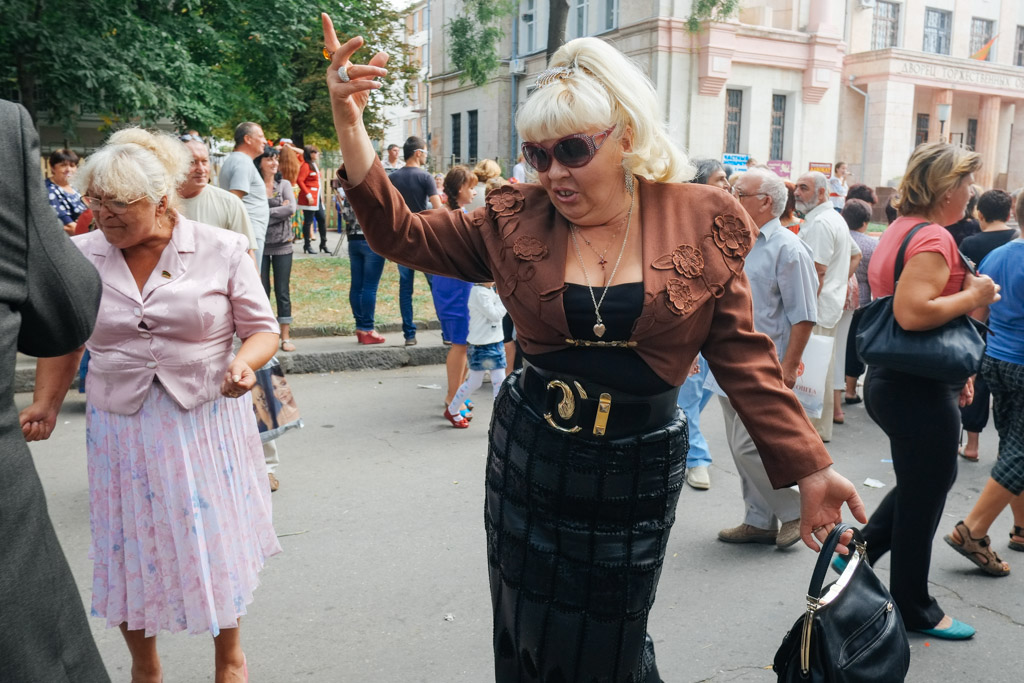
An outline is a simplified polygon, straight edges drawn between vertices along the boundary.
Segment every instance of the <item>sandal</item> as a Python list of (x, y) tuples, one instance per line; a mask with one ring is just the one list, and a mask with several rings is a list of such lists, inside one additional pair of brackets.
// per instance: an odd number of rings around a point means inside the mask
[(1009, 566), (1001, 560), (997, 554), (991, 550), (989, 535), (979, 539), (971, 537), (970, 531), (961, 519), (954, 528), (962, 540), (958, 543), (951, 534), (944, 536), (944, 540), (955, 550), (978, 566), (986, 573), (993, 576), (1007, 576), (1010, 572)]
[(292, 343), (290, 339), (281, 339), (281, 350), (287, 352), (293, 352), (296, 350), (296, 346)]
[(1009, 548), (1016, 551), (1024, 551), (1024, 542), (1016, 541), (1013, 540), (1014, 537), (1024, 538), (1024, 527), (1018, 526), (1014, 526), (1013, 531), (1010, 535), (1010, 540), (1008, 544)]
[(980, 458), (977, 456), (972, 457), (967, 455), (965, 450), (966, 446), (958, 448), (958, 455), (968, 461), (973, 462), (978, 462)]

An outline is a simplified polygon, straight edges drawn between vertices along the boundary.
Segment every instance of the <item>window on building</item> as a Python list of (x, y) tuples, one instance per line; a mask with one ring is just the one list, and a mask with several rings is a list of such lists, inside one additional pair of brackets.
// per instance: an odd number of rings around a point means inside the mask
[(786, 95), (772, 95), (772, 110), (770, 132), (771, 143), (770, 156), (770, 160), (780, 160), (784, 159), (784, 136), (785, 118), (787, 99)]
[(740, 131), (742, 115), (742, 107), (743, 93), (741, 90), (727, 89), (726, 125), (725, 128), (725, 153), (736, 154), (740, 153)]
[(1015, 65), (1020, 66), (1024, 66), (1024, 26), (1018, 26), (1016, 31), (1015, 54)]
[[(990, 20), (976, 18), (972, 18), (971, 25), (971, 36), (969, 52), (969, 56), (973, 55), (983, 48), (992, 38), (994, 34), (994, 21)], [(985, 57), (985, 61), (991, 61), (991, 49)]]
[(917, 121), (916, 130), (915, 145), (919, 145), (927, 142), (928, 138), (930, 119), (929, 114), (917, 114)]
[(871, 50), (879, 50), (897, 46), (900, 4), (896, 2), (889, 2), (882, 0), (878, 0), (875, 6), (873, 20)]
[(472, 164), (478, 159), (478, 110), (471, 110), (467, 112), (468, 142), (468, 154), (469, 160)]
[(568, 33), (570, 38), (576, 38), (588, 35), (588, 10), (589, 0), (571, 0), (571, 5), (570, 14), (568, 18)]
[(967, 124), (966, 139), (965, 143), (968, 148), (972, 150), (976, 149), (977, 135), (977, 119), (968, 119)]
[(619, 24), (619, 0), (601, 0), (603, 7), (600, 29), (605, 31), (617, 28)]
[(938, 54), (950, 55), (951, 49), (952, 13), (948, 11), (926, 8), (925, 13), (925, 19), (923, 51)]
[(451, 152), (454, 163), (461, 163), (461, 113), (451, 114)]
[(524, 0), (523, 5), (522, 19), (524, 24), (523, 29), (525, 40), (525, 53), (531, 53), (537, 50), (537, 28), (538, 24), (537, 17), (537, 0)]

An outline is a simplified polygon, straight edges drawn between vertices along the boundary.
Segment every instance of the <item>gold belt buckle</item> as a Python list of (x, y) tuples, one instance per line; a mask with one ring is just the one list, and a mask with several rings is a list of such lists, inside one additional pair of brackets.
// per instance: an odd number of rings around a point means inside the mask
[[(576, 401), (572, 389), (566, 382), (559, 380), (552, 380), (547, 383), (547, 390), (557, 389), (562, 392), (562, 396), (557, 405), (557, 411), (562, 420), (570, 420), (576, 413)], [(551, 427), (567, 433), (576, 433), (581, 431), (581, 427), (575, 425), (570, 428), (563, 427), (556, 423), (551, 412), (546, 412), (543, 417)], [(587, 398), (586, 392), (578, 381), (573, 381), (574, 386), (583, 400)]]

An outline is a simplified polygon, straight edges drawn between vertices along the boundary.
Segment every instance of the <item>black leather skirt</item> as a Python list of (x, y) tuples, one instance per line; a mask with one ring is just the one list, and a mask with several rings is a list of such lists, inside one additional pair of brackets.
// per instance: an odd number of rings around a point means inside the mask
[(497, 683), (661, 683), (646, 629), (684, 476), (688, 444), (686, 424), (681, 411), (663, 427), (642, 433), (608, 440), (583, 437), (554, 429), (526, 399), (514, 377), (505, 382), (493, 409), (487, 464), (485, 514), (490, 585), (494, 616), (495, 679)]

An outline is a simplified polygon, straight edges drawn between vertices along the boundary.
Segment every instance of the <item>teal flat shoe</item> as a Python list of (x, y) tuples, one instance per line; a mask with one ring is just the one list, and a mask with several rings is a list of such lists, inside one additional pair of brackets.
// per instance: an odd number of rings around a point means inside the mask
[(951, 626), (945, 629), (917, 629), (918, 632), (938, 638), (949, 640), (964, 640), (972, 638), (975, 635), (976, 631), (973, 627), (954, 618)]
[(849, 562), (849, 556), (836, 555), (833, 559), (831, 563), (831, 568), (837, 573), (841, 574), (846, 568)]

